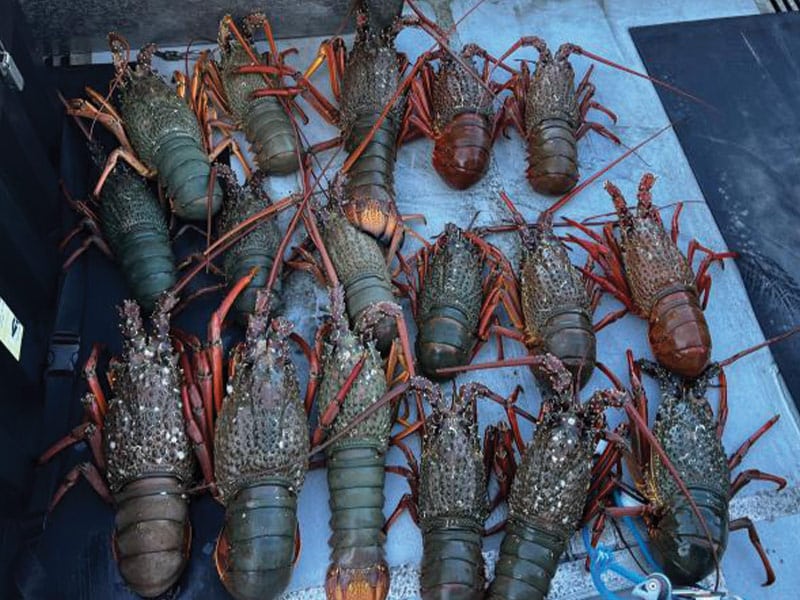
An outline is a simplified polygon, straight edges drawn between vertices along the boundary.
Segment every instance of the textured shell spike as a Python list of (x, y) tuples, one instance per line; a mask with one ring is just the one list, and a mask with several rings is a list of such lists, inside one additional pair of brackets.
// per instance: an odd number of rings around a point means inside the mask
[(355, 331), (361, 335), (364, 342), (374, 342), (374, 333), (378, 324), (386, 317), (391, 317), (396, 318), (402, 315), (402, 310), (396, 303), (383, 301), (385, 302), (378, 302), (370, 306), (358, 317), (358, 321), (355, 324)]
[(169, 334), (170, 326), (170, 313), (177, 303), (176, 295), (166, 292), (158, 299), (155, 309), (151, 318), (153, 323), (158, 341), (162, 343), (170, 344)]
[(125, 38), (115, 32), (109, 32), (108, 37), (109, 48), (112, 54), (112, 60), (118, 77), (130, 75), (129, 63), (130, 59), (130, 46)]
[(123, 344), (126, 354), (132, 357), (141, 355), (145, 348), (146, 342), (142, 320), (140, 307), (135, 301), (129, 300), (125, 300), (119, 310), (121, 320), (120, 327), (124, 340)]
[(637, 213), (640, 218), (654, 219), (660, 223), (660, 215), (653, 205), (651, 189), (656, 181), (656, 177), (651, 173), (644, 173), (639, 184), (637, 198), (638, 198), (637, 207)]
[(330, 309), (334, 330), (332, 333), (332, 339), (335, 340), (341, 335), (349, 334), (349, 324), (346, 312), (344, 290), (342, 286), (336, 286), (330, 290), (331, 305)]
[(246, 334), (246, 355), (248, 360), (253, 360), (264, 347), (265, 334), (269, 325), (270, 299), (270, 294), (263, 290), (259, 290), (256, 297), (255, 309), (248, 319), (248, 324)]
[(617, 214), (622, 226), (627, 229), (631, 229), (634, 225), (633, 216), (628, 208), (624, 197), (620, 189), (615, 185), (609, 181), (605, 181), (604, 188), (608, 194), (612, 197)]
[(152, 66), (152, 59), (157, 49), (157, 45), (154, 43), (149, 43), (141, 48), (137, 56), (137, 65), (135, 71), (135, 75), (149, 75), (154, 73)]
[(221, 181), (225, 188), (226, 196), (236, 196), (240, 193), (241, 189), (236, 175), (232, 168), (229, 165), (217, 163), (217, 176)]
[(608, 389), (610, 390), (599, 390), (594, 392), (588, 401), (581, 405), (577, 411), (578, 414), (584, 422), (587, 431), (591, 431), (593, 436), (597, 437), (607, 428), (607, 424), (605, 414), (605, 410), (610, 407), (617, 408), (621, 408), (628, 398), (628, 393), (622, 390)]
[(261, 12), (253, 12), (242, 19), (242, 32), (247, 37), (248, 41), (253, 42), (254, 35), (257, 29), (261, 27), (267, 20), (267, 18), (265, 14)]
[(559, 403), (569, 405), (573, 403), (574, 393), (574, 388), (572, 376), (562, 363), (554, 354), (546, 353), (537, 361), (537, 365), (546, 375), (551, 390), (556, 397)]

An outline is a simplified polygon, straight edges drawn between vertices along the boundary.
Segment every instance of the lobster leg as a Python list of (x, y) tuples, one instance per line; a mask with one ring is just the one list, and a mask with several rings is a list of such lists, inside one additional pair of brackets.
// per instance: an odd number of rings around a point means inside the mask
[(344, 383), (342, 387), (328, 406), (325, 411), (320, 414), (319, 419), (319, 424), (312, 437), (312, 447), (318, 446), (322, 441), (326, 428), (331, 425), (336, 418), (343, 402), (363, 368), (366, 361), (366, 356), (362, 356), (354, 366)]
[[(386, 520), (383, 529), (384, 533), (387, 533), (404, 511), (407, 511), (415, 523), (419, 523), (419, 516), (417, 508), (417, 503), (412, 494), (407, 493), (402, 496), (392, 513)], [(390, 472), (394, 472), (391, 466), (387, 466), (386, 470)]]
[(501, 422), (496, 425), (490, 425), (484, 433), (483, 452), (485, 470), (487, 474), (494, 474), (497, 483), (498, 489), (494, 497), (490, 499), (490, 511), (494, 511), (509, 495), (517, 467), (517, 463), (514, 451), (514, 436), (511, 430), (505, 422)]
[(524, 36), (517, 41), (502, 55), (497, 60), (497, 64), (501, 64), (505, 62), (506, 59), (518, 50), (524, 47), (533, 47), (540, 53), (544, 53), (549, 52), (546, 42), (541, 38), (537, 36)]
[(592, 130), (616, 144), (621, 144), (621, 140), (605, 126), (594, 121), (583, 121), (579, 127), (575, 135), (576, 139), (581, 139), (588, 131)]
[(298, 346), (305, 356), (309, 366), (308, 382), (304, 402), (306, 409), (306, 413), (308, 413), (315, 397), (321, 375), (320, 359), (321, 353), (321, 347), (317, 345), (313, 348), (296, 332), (291, 332), (289, 338)]
[(105, 415), (107, 410), (107, 403), (104, 392), (97, 378), (97, 374), (96, 370), (99, 354), (102, 348), (101, 344), (95, 343), (92, 348), (90, 355), (84, 366), (84, 375), (101, 417)]
[(718, 410), (717, 427), (717, 436), (721, 439), (723, 433), (725, 428), (728, 416), (727, 387), (727, 381), (724, 369), (720, 368), (718, 376), (720, 389), (720, 397)]
[(224, 392), (223, 371), (223, 352), (221, 336), (222, 323), (230, 310), (236, 298), (250, 283), (257, 273), (257, 267), (254, 267), (248, 274), (240, 279), (232, 288), (219, 307), (212, 315), (208, 328), (208, 338), (210, 359), (213, 382), (213, 393), (214, 403), (217, 413), (221, 409)]
[(788, 484), (785, 478), (772, 474), (763, 472), (756, 469), (748, 469), (738, 474), (731, 485), (730, 497), (735, 496), (743, 488), (752, 481), (767, 481), (775, 483), (778, 491), (782, 490)]
[(421, 70), (420, 76), (412, 81), (408, 99), (409, 103), (408, 111), (404, 120), (413, 125), (416, 130), (406, 127), (399, 137), (399, 144), (414, 139), (419, 133), (431, 139), (435, 138), (431, 106), (431, 85), (433, 76), (433, 68), (427, 63)]
[(216, 487), (214, 482), (214, 478), (211, 454), (209, 447), (209, 439), (204, 438), (201, 427), (196, 421), (192, 409), (187, 386), (185, 384), (181, 390), (183, 411), (185, 423), (185, 430), (187, 435), (194, 445), (195, 455), (200, 466), (204, 481), (210, 488), (213, 495), (216, 495)]
[(747, 516), (731, 521), (729, 525), (729, 530), (734, 531), (742, 529), (746, 529), (751, 543), (757, 551), (765, 569), (767, 580), (761, 585), (766, 586), (771, 585), (775, 580), (775, 574), (765, 550), (761, 542), (754, 524)]
[[(92, 234), (84, 240), (78, 248), (70, 254), (64, 262), (62, 268), (66, 270), (93, 244), (106, 256), (113, 259), (113, 254), (110, 248), (102, 237), (98, 234)], [(82, 227), (80, 225), (68, 235), (68, 238), (74, 235), (72, 234), (79, 232)], [(64, 241), (68, 241), (66, 237)]]
[(41, 465), (49, 461), (57, 454), (66, 448), (82, 441), (86, 441), (90, 448), (94, 457), (101, 469), (105, 467), (102, 452), (100, 433), (100, 429), (91, 421), (87, 421), (75, 427), (71, 432), (51, 446), (37, 459), (37, 464)]
[(114, 502), (109, 489), (98, 469), (93, 464), (86, 462), (78, 465), (71, 469), (65, 477), (64, 481), (56, 491), (48, 507), (48, 513), (52, 512), (63, 497), (77, 482), (82, 475), (91, 486), (105, 502), (113, 505)]
[(750, 449), (779, 419), (781, 415), (775, 415), (765, 423), (755, 432), (734, 452), (728, 460), (728, 466), (729, 470), (736, 468), (742, 461), (744, 457)]
[(156, 172), (142, 163), (132, 152), (121, 147), (119, 147), (112, 151), (108, 158), (104, 169), (99, 178), (93, 191), (94, 196), (98, 196), (107, 178), (113, 170), (118, 160), (123, 159), (138, 173), (145, 178), (152, 178)]
[(344, 42), (341, 38), (337, 37), (330, 40), (325, 40), (321, 44), (316, 58), (302, 75), (303, 87), (302, 97), (308, 101), (327, 122), (334, 125), (340, 123), (340, 116), (339, 112), (316, 87), (311, 84), (309, 79), (323, 63), (327, 62), (328, 68), (330, 88), (335, 99), (339, 102), (341, 98), (341, 83), (346, 61), (346, 48)]
[[(98, 121), (109, 130), (125, 149), (133, 152), (132, 147), (124, 130), (121, 119), (115, 111), (111, 113), (108, 112), (110, 105), (106, 104), (104, 109), (100, 109), (90, 102), (82, 99), (73, 99), (68, 102), (67, 112), (70, 116), (87, 118), (93, 122)], [(106, 102), (99, 94), (90, 88), (86, 88), (87, 93), (92, 93)], [(109, 110), (113, 111), (113, 107)]]

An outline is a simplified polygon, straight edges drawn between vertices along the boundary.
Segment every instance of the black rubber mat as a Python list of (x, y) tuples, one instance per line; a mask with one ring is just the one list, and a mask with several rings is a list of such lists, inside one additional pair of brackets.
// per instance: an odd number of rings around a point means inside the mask
[[(672, 122), (679, 121), (675, 130), (708, 204), (730, 248), (740, 253), (737, 263), (760, 324), (766, 336), (772, 336), (800, 323), (800, 13), (787, 13), (632, 28), (630, 32), (649, 74), (693, 93), (713, 105), (713, 110), (664, 89), (657, 90)], [(796, 403), (800, 400), (800, 335), (773, 347), (772, 351)]]
[[(92, 458), (85, 444), (79, 444), (62, 453), (46, 465), (36, 468), (34, 491), (25, 525), (30, 538), (14, 566), (14, 596), (26, 600), (93, 600), (97, 599), (130, 600), (137, 598), (121, 578), (112, 552), (113, 511), (83, 482), (71, 489), (48, 516), (47, 504), (66, 473), (74, 466)], [(72, 266), (60, 298), (60, 312), (68, 315), (61, 327), (77, 332), (81, 341), (78, 365), (83, 365), (95, 341), (107, 346), (100, 372), (104, 374), (108, 356), (121, 353), (121, 341), (116, 308), (128, 294), (119, 270), (111, 260), (92, 247)], [(207, 600), (228, 598), (213, 566), (212, 553), (223, 516), (223, 508), (207, 494), (199, 492), (191, 497), (190, 517), (193, 528), (190, 560), (176, 588), (164, 596)], [(75, 377), (46, 398), (45, 418), (36, 434), (42, 450), (82, 421), (80, 398), (87, 388), (81, 377)], [(68, 122), (64, 130), (61, 160), (61, 175), (65, 188), (76, 198), (87, 198), (90, 183), (97, 177), (96, 168), (91, 163), (85, 141), (76, 126)], [(105, 92), (113, 71), (109, 65), (54, 69), (58, 87), (67, 98), (81, 96), (85, 84)], [(173, 323), (182, 329), (204, 337), (209, 313), (219, 304), (221, 293), (204, 297), (191, 304)], [(202, 248), (202, 237), (189, 231), (173, 244), (180, 259)], [(241, 333), (234, 327), (224, 330), (223, 344), (228, 348)], [(98, 125), (94, 134), (110, 149), (116, 144)], [(212, 283), (212, 279), (200, 277), (190, 288), (195, 289)], [(77, 240), (69, 249), (77, 247)]]

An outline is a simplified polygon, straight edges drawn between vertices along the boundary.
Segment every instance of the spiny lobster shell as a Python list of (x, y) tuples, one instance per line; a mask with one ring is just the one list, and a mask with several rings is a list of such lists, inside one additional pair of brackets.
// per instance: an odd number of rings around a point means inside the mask
[(308, 432), (296, 371), (291, 361), (286, 337), (291, 330), (291, 325), (283, 319), (276, 319), (267, 333), (267, 315), (253, 315), (248, 330), (248, 337), (244, 354), (240, 359), (216, 424), (215, 445), (215, 474), (222, 502), (226, 502), (241, 489), (266, 481), (281, 481), (292, 491), (299, 493), (307, 468)]
[(422, 283), (417, 319), (419, 331), (416, 341), (416, 347), (421, 367), (427, 376), (438, 379), (435, 369), (463, 365), (468, 361), (476, 341), (483, 292), (482, 285), (482, 261), (479, 249), (463, 235), (463, 231), (453, 224), (447, 224), (444, 233), (430, 257), (426, 275)]
[(526, 339), (536, 354), (549, 353), (555, 354), (576, 377), (580, 373), (580, 386), (584, 386), (592, 375), (596, 358), (596, 342), (592, 327), (590, 299), (584, 278), (571, 262), (566, 248), (555, 234), (548, 219), (540, 222), (526, 229), (521, 235), (522, 249), (520, 269), (521, 297)]
[[(375, 402), (386, 392), (386, 382), (381, 359), (372, 342), (364, 344), (345, 322), (339, 321), (325, 346), (323, 374), (318, 393), (319, 405), (325, 410), (342, 387), (349, 374), (362, 356), (366, 356), (366, 361), (359, 375), (355, 380), (340, 409), (329, 431), (331, 435), (335, 435)], [(330, 448), (334, 450), (353, 444), (359, 445), (366, 444), (383, 454), (387, 450), (391, 426), (391, 409), (387, 404), (367, 419), (348, 431), (344, 437)], [(344, 318), (335, 316), (337, 320)]]
[(481, 527), (488, 514), (485, 471), (479, 437), (472, 404), (464, 398), (463, 386), (453, 409), (436, 404), (427, 420), (420, 465), (419, 509), (422, 529), (425, 530), (453, 522), (466, 521)]
[(465, 67), (448, 56), (440, 59), (440, 64), (432, 84), (432, 108), (435, 126), (439, 132), (457, 116), (463, 113), (479, 114), (488, 118), (493, 114), (492, 98), (489, 94), (477, 81), (480, 77), (469, 59), (464, 59), (470, 67), (471, 73), (466, 71)]
[[(345, 149), (351, 153), (361, 141), (360, 137), (353, 135), (356, 123), (362, 116), (378, 116), (396, 93), (400, 83), (398, 56), (394, 44), (394, 34), (374, 34), (360, 29), (347, 61), (347, 67), (343, 75), (340, 109), (341, 120), (340, 127), (345, 135)], [(396, 131), (401, 119), (406, 99), (401, 95), (387, 115), (387, 120), (392, 122)]]
[(541, 52), (537, 62), (528, 93), (525, 108), (525, 128), (529, 133), (545, 121), (557, 119), (566, 122), (575, 132), (579, 123), (579, 113), (577, 99), (575, 94), (574, 71), (569, 61), (565, 59), (554, 58), (550, 52)]
[(194, 474), (195, 462), (191, 443), (185, 432), (180, 387), (181, 374), (178, 365), (178, 358), (172, 347), (169, 335), (169, 311), (176, 302), (173, 296), (163, 296), (152, 317), (154, 329), (152, 336), (145, 333), (139, 307), (135, 302), (125, 301), (120, 312), (123, 319), (121, 327), (125, 340), (122, 360), (111, 366), (111, 377), (113, 393), (104, 422), (103, 442), (107, 465), (107, 481), (113, 494), (129, 483), (150, 476), (172, 476), (184, 483), (189, 482)]
[[(243, 66), (252, 65), (252, 61), (247, 51), (236, 40), (228, 40), (227, 44), (220, 44), (221, 54), (220, 73), (224, 89), (233, 118), (240, 124), (255, 155), (255, 159), (260, 168), (265, 172), (277, 174), (287, 174), (295, 171), (298, 167), (297, 136), (286, 109), (279, 99), (273, 96), (254, 98), (252, 93), (271, 85), (265, 81), (263, 74), (253, 73), (238, 73), (237, 69)], [(279, 84), (276, 78), (269, 77), (268, 81), (273, 82), (276, 88)]]
[[(717, 556), (721, 556), (727, 545), (729, 521), (730, 473), (724, 448), (717, 432), (716, 421), (706, 395), (708, 374), (693, 382), (684, 382), (681, 378), (664, 370), (658, 377), (661, 387), (661, 399), (653, 428), (653, 433), (688, 489), (703, 518), (716, 547)], [(694, 584), (713, 570), (716, 564), (706, 536), (706, 531), (700, 525), (688, 500), (680, 490), (676, 481), (653, 450), (649, 459), (650, 468), (643, 470), (644, 480), (641, 490), (652, 503), (653, 515), (646, 518), (656, 559), (670, 579), (682, 585)]]
[(179, 97), (173, 89), (145, 63), (129, 70), (119, 91), (120, 110), (130, 142), (143, 163), (158, 171), (159, 180), (173, 199), (175, 213), (182, 218), (199, 220), (217, 212), (222, 204), (222, 191), (217, 181), (213, 182), (210, 209), (207, 205), (209, 182), (211, 171), (210, 163), (202, 142), (203, 136), (196, 117), (185, 101)]
[(708, 365), (711, 353), (712, 339), (700, 304), (691, 266), (666, 231), (656, 208), (651, 204), (650, 191), (655, 179), (652, 174), (646, 173), (640, 182), (636, 214), (628, 209), (620, 192), (612, 184), (607, 184), (607, 189), (612, 195), (619, 218), (620, 241), (619, 246), (625, 274), (634, 308), (638, 314), (649, 321), (648, 335), (651, 348), (658, 361), (672, 371), (686, 377), (698, 377)]

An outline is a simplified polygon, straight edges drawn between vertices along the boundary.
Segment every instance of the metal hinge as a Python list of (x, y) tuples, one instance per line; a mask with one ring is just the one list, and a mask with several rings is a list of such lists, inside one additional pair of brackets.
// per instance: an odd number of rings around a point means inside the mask
[(57, 331), (52, 334), (49, 347), (47, 368), (46, 372), (48, 376), (72, 375), (76, 369), (80, 348), (80, 337), (76, 334), (69, 332), (61, 331)]
[(1, 40), (0, 43), (0, 78), (2, 78), (8, 87), (20, 92), (24, 89), (24, 79), (15, 62), (11, 54), (6, 49)]

